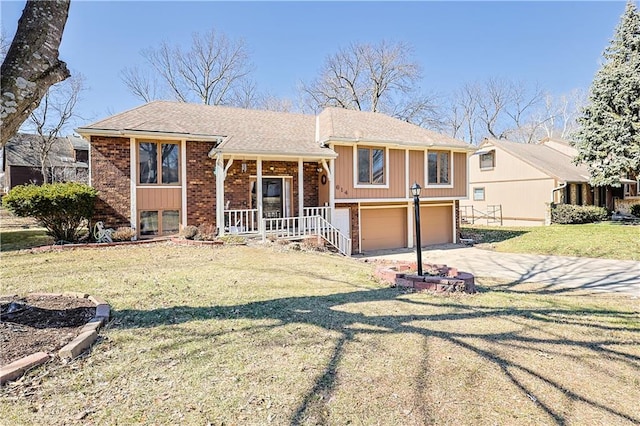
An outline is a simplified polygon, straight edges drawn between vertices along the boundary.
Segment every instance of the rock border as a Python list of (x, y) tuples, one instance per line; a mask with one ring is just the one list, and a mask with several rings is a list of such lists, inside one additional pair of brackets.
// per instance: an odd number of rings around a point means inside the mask
[[(68, 361), (75, 358), (92, 345), (97, 340), (98, 332), (106, 322), (110, 319), (111, 309), (109, 304), (102, 298), (79, 292), (65, 292), (61, 293), (29, 293), (33, 296), (54, 297), (67, 297), (84, 298), (94, 303), (96, 310), (94, 317), (81, 328), (77, 337), (60, 349), (58, 351), (58, 357), (63, 360)], [(3, 385), (10, 381), (13, 381), (23, 376), (28, 370), (41, 365), (52, 359), (55, 355), (44, 352), (37, 352), (0, 367), (0, 385)]]
[(455, 268), (440, 264), (427, 264), (423, 263), (423, 271), (427, 271), (427, 274), (420, 276), (416, 274), (417, 266), (417, 262), (399, 261), (383, 261), (381, 264), (377, 265), (374, 274), (376, 278), (393, 286), (411, 288), (417, 291), (422, 290), (430, 290), (438, 292), (463, 292), (472, 294), (476, 292), (475, 283), (475, 278), (472, 274), (465, 272), (460, 272)]

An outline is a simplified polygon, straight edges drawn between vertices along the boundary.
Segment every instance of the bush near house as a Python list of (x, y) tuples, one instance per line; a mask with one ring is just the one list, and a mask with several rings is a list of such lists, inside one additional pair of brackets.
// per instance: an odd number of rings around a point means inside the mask
[(568, 204), (558, 204), (552, 207), (551, 216), (552, 223), (561, 224), (580, 224), (591, 223), (606, 220), (608, 216), (608, 212), (604, 207), (572, 205)]
[(633, 215), (637, 217), (640, 217), (640, 204), (632, 204), (630, 208), (630, 213)]
[(18, 217), (32, 217), (38, 220), (47, 230), (47, 234), (51, 236), (57, 241), (77, 242), (81, 230), (88, 222), (93, 215), (95, 200), (98, 194), (95, 189), (87, 185), (74, 182), (37, 185), (23, 185), (14, 187), (2, 200), (3, 206)]

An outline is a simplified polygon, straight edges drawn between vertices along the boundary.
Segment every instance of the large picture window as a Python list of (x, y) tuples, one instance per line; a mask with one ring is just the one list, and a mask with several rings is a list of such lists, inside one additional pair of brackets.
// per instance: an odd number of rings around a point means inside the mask
[(427, 166), (428, 174), (428, 185), (447, 185), (451, 183), (450, 168), (450, 153), (443, 151), (428, 151), (428, 162)]
[(380, 185), (385, 184), (385, 151), (381, 148), (358, 148), (358, 184), (369, 184)]
[(143, 142), (139, 144), (138, 156), (139, 166), (139, 184), (179, 184), (179, 145), (174, 143)]

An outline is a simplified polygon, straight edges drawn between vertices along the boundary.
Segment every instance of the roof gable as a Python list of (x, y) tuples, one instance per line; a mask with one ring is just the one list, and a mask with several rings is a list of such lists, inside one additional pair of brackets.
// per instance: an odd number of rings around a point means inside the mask
[(503, 150), (522, 161), (536, 168), (549, 176), (561, 181), (570, 182), (588, 182), (589, 178), (589, 172), (585, 166), (572, 164), (573, 158), (558, 150), (544, 144), (528, 144), (492, 139), (486, 139), (479, 147), (484, 148), (492, 146)]

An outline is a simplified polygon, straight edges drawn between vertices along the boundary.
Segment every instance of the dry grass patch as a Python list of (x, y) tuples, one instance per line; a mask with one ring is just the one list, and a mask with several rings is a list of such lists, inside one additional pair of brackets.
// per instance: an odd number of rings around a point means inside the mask
[(371, 265), (332, 255), (290, 252), (258, 247), (181, 247), (164, 244), (31, 254), (2, 253), (4, 292), (56, 291), (75, 290), (103, 296), (113, 305), (114, 318), (91, 353), (66, 365), (52, 364), (28, 374), (21, 382), (2, 388), (0, 414), (7, 422), (22, 424), (70, 424), (88, 422), (99, 424), (392, 424), (634, 424), (640, 422), (640, 315), (636, 298), (578, 293), (537, 294), (535, 284), (519, 285), (480, 279), (482, 292), (476, 295), (436, 296), (426, 293), (406, 294), (396, 289), (384, 288), (371, 280)]

